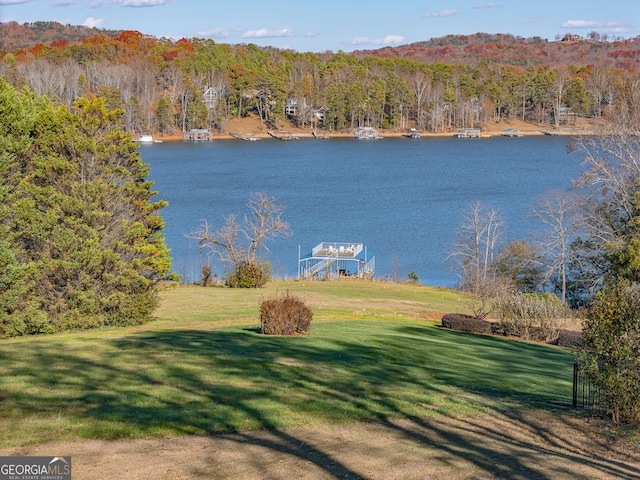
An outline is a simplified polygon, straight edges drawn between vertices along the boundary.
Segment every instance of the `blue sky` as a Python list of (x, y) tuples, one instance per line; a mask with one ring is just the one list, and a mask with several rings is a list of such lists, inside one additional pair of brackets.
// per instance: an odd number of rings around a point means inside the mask
[(551, 40), (568, 32), (586, 36), (593, 31), (615, 37), (632, 38), (640, 35), (640, 0), (363, 0), (226, 0), (0, 0), (0, 20), (17, 22), (56, 21), (66, 24), (94, 26), (102, 28), (135, 30), (158, 37), (198, 37), (211, 38), (220, 43), (252, 43), (292, 49), (302, 52), (349, 51), (410, 43), (451, 34), (469, 34), (478, 32), (505, 33), (527, 37), (537, 36)]

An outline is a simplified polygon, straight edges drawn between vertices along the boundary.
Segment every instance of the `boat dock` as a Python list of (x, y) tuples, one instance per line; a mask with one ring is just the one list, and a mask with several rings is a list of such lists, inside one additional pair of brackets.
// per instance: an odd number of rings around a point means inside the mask
[(502, 134), (502, 136), (507, 137), (523, 137), (523, 135), (518, 129), (512, 128), (507, 128)]
[(480, 138), (481, 136), (481, 131), (480, 129), (470, 128), (465, 128), (463, 129), (459, 129), (458, 133), (454, 133), (456, 134), (452, 135), (456, 138)]
[(375, 270), (375, 257), (372, 253), (367, 251), (367, 247), (361, 243), (339, 242), (322, 242), (314, 247), (311, 252), (302, 257), (299, 250), (298, 267), (298, 273), (299, 279), (316, 280), (325, 280), (349, 277), (350, 278), (373, 279)]
[(203, 129), (192, 129), (184, 133), (184, 141), (213, 141), (213, 136), (209, 130)]
[(250, 141), (256, 141), (261, 140), (261, 138), (253, 136), (253, 134), (242, 134), (235, 132), (228, 132), (231, 137), (241, 140)]
[(372, 127), (362, 127), (353, 135), (358, 139), (370, 140), (371, 139), (378, 139), (383, 138), (379, 134), (377, 130)]
[(405, 137), (408, 138), (417, 139), (421, 138), (421, 136), (419, 132), (416, 129), (412, 128), (409, 132), (401, 134)]
[(271, 131), (268, 131), (268, 134), (273, 138), (280, 140), (297, 140), (300, 138), (296, 136), (291, 132), (287, 131), (279, 131), (275, 132)]

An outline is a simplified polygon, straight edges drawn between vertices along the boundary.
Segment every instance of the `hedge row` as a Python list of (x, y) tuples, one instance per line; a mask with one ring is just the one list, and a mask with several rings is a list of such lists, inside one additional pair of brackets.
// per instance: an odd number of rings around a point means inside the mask
[(554, 343), (559, 346), (574, 349), (580, 349), (583, 345), (583, 337), (581, 332), (571, 331), (565, 330), (561, 330), (556, 341)]
[(468, 315), (460, 314), (445, 314), (442, 319), (442, 327), (471, 333), (486, 334), (492, 334), (492, 328), (491, 323), (484, 320), (472, 317)]
[(530, 340), (549, 343), (568, 348), (577, 349), (582, 345), (582, 336), (581, 332), (561, 330), (554, 335), (547, 329), (539, 327), (529, 327), (525, 333), (520, 326), (511, 323), (495, 322), (490, 322), (464, 314), (445, 314), (442, 318), (442, 327), (460, 331), (478, 334), (488, 334), (506, 336), (525, 337)]

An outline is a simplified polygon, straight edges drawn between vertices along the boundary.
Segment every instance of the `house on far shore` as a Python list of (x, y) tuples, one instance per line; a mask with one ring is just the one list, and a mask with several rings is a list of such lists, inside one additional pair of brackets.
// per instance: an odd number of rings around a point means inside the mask
[(205, 129), (192, 129), (184, 133), (184, 141), (209, 141), (213, 140), (213, 135), (209, 130)]
[(361, 243), (339, 242), (322, 242), (314, 247), (311, 252), (303, 257), (299, 255), (299, 266), (298, 275), (299, 279), (314, 280), (333, 280), (341, 278), (373, 279), (375, 271), (375, 256)]

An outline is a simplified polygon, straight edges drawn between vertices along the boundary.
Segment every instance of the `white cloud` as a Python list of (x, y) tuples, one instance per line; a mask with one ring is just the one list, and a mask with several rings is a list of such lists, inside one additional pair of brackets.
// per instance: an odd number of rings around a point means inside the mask
[(369, 38), (367, 37), (355, 37), (353, 38), (348, 40), (344, 42), (346, 44), (351, 45), (355, 45), (370, 44), (374, 42)]
[[(226, 39), (235, 37), (245, 39), (275, 38), (300, 37), (291, 28), (273, 29), (266, 29), (246, 30), (223, 28), (213, 28), (215, 29), (201, 30), (197, 32), (198, 36), (221, 39)], [(308, 32), (303, 36), (309, 38), (317, 36), (317, 34), (313, 32)]]
[(424, 19), (425, 18), (436, 18), (452, 16), (458, 15), (459, 12), (455, 10), (443, 10), (439, 12), (427, 12), (423, 14)]
[(387, 35), (387, 36), (383, 38), (381, 44), (388, 45), (398, 45), (406, 42), (406, 38), (402, 36), (398, 35)]
[(589, 20), (569, 20), (560, 25), (561, 27), (569, 29), (600, 29), (610, 33), (626, 33), (632, 31), (632, 27), (626, 24), (620, 22), (610, 21), (605, 22)]
[(107, 6), (132, 7), (150, 7), (166, 5), (170, 4), (175, 3), (175, 0), (95, 0), (89, 5), (93, 8), (97, 8)]
[(0, 5), (13, 5), (18, 4), (27, 3), (32, 0), (0, 0)]
[(407, 41), (405, 37), (397, 35), (388, 35), (383, 38), (373, 38), (358, 36), (360, 37), (355, 37), (344, 42), (345, 44), (353, 46), (362, 45), (376, 45), (385, 46), (398, 45), (404, 43)]
[(221, 28), (215, 28), (210, 30), (202, 30), (197, 32), (197, 35), (202, 37), (221, 38), (228, 38), (231, 36), (231, 32), (229, 29)]
[(64, 7), (78, 4), (79, 2), (76, 0), (56, 0), (53, 4), (54, 7)]
[(496, 4), (492, 2), (490, 2), (485, 4), (480, 4), (474, 5), (473, 9), (482, 9), (497, 8), (501, 8), (504, 6), (500, 4)]
[(599, 22), (583, 20), (569, 20), (560, 25), (564, 28), (595, 28), (600, 27), (603, 25)]
[(294, 36), (293, 30), (289, 28), (284, 28), (282, 29), (272, 30), (268, 29), (248, 30), (244, 32), (241, 36), (243, 38), (262, 38), (285, 37), (290, 37)]
[(88, 17), (83, 23), (82, 25), (91, 28), (101, 28), (106, 22), (105, 20), (100, 18)]
[(116, 2), (119, 6), (132, 7), (146, 7), (159, 6), (168, 4), (173, 3), (173, 0), (119, 0)]

